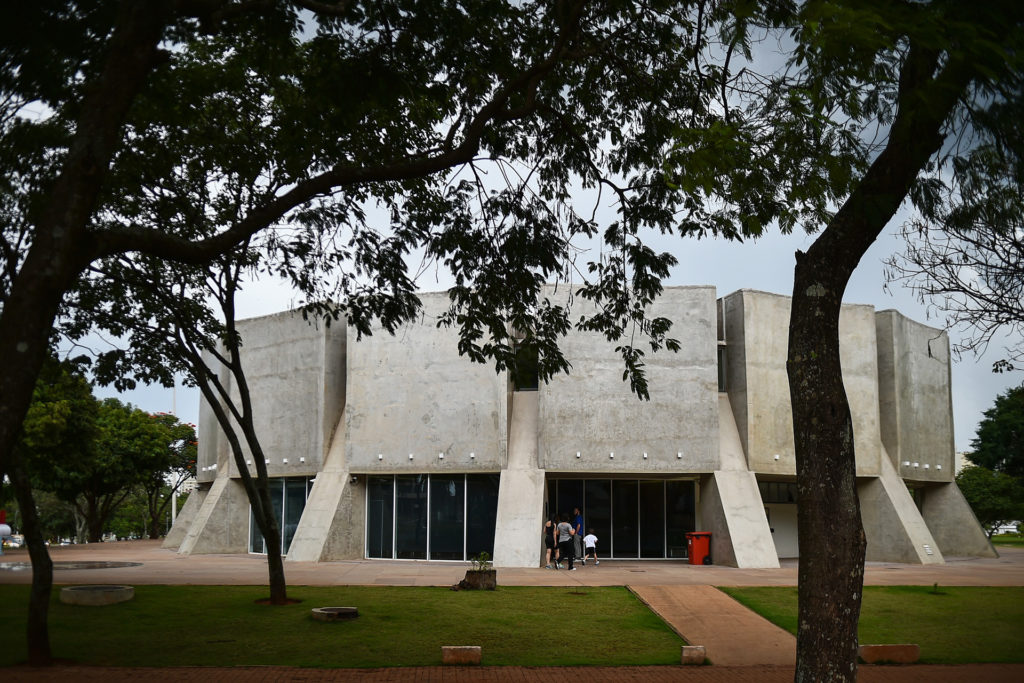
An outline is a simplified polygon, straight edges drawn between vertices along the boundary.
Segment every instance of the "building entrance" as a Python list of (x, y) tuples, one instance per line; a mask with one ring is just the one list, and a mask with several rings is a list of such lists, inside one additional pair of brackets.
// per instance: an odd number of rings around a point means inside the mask
[(686, 533), (695, 531), (696, 483), (691, 480), (572, 479), (548, 479), (548, 515), (571, 515), (574, 508), (580, 507), (584, 520), (584, 534), (590, 528), (598, 538), (598, 557), (624, 559), (670, 559), (687, 557)]

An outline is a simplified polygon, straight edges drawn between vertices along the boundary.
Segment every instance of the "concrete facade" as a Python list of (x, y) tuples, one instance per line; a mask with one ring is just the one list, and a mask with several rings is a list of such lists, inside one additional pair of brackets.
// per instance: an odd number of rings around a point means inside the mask
[[(245, 365), (270, 476), (312, 482), (286, 554), (289, 561), (352, 559), (369, 556), (368, 530), (373, 523), (377, 552), (399, 552), (400, 538), (438, 538), (434, 532), (463, 533), (465, 555), (474, 520), (494, 519), (493, 558), (497, 566), (538, 566), (544, 553), (540, 530), (546, 516), (584, 506), (585, 524), (604, 524), (598, 553), (606, 557), (677, 557), (681, 531), (710, 531), (713, 562), (742, 567), (777, 567), (779, 557), (797, 557), (794, 445), (788, 381), (785, 368), (790, 299), (745, 289), (717, 300), (714, 287), (669, 287), (648, 314), (673, 320), (670, 336), (681, 341), (681, 351), (645, 355), (651, 401), (638, 401), (622, 378), (622, 359), (603, 335), (572, 331), (561, 346), (573, 369), (532, 391), (516, 391), (507, 374), (459, 357), (456, 333), (435, 322), (450, 303), (446, 293), (422, 294), (422, 317), (391, 334), (381, 331), (359, 340), (343, 323), (318, 327), (288, 313), (239, 322)], [(891, 311), (875, 312), (870, 306), (845, 305), (840, 323), (842, 366), (853, 418), (859, 483), (869, 559), (918, 563), (942, 563), (944, 555), (987, 555), (993, 550), (953, 482), (953, 444), (948, 342), (944, 334)], [(205, 403), (200, 417), (200, 487), (167, 540), (183, 553), (247, 552), (249, 541), (249, 508), (224, 437)], [(572, 302), (572, 319), (590, 312), (587, 303)], [(495, 493), (480, 494), (481, 481), (496, 481)], [(423, 558), (442, 540), (424, 540)], [(552, 299), (565, 295), (550, 288), (545, 294)]]

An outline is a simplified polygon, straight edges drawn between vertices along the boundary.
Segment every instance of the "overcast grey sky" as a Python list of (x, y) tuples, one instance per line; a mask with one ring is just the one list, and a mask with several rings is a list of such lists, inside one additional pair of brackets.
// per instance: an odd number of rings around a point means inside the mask
[[(668, 280), (667, 285), (714, 285), (720, 297), (743, 287), (789, 295), (792, 289), (794, 254), (797, 249), (807, 249), (814, 237), (797, 233), (787, 236), (771, 233), (758, 240), (739, 244), (716, 239), (696, 240), (667, 236), (656, 248), (673, 251), (679, 261)], [(997, 394), (1022, 383), (1023, 373), (997, 374), (991, 373), (991, 365), (1001, 350), (1001, 344), (995, 344), (983, 358), (965, 357), (953, 365), (952, 375), (955, 442), (958, 451), (968, 450), (983, 411), (991, 406)], [(847, 302), (875, 305), (876, 310), (895, 308), (912, 319), (940, 327), (944, 325), (942, 317), (916, 301), (911, 291), (897, 284), (884, 291), (883, 260), (900, 250), (900, 239), (894, 235), (901, 219), (896, 218), (866, 255), (851, 281), (845, 298)], [(198, 390), (180, 386), (175, 391), (158, 387), (146, 387), (122, 394), (121, 398), (151, 412), (175, 410), (184, 421), (198, 422)], [(274, 313), (294, 307), (293, 295), (287, 287), (270, 281), (249, 284), (238, 302), (239, 318), (245, 318)], [(418, 283), (422, 291), (441, 291), (449, 284), (430, 271)], [(119, 395), (111, 389), (96, 389), (100, 396)], [(950, 330), (952, 341), (959, 336), (955, 330)]]

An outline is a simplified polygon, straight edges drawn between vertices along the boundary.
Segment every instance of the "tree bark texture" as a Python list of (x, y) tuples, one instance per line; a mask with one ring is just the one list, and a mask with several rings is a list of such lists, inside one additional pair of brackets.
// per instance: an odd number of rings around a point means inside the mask
[(32, 583), (30, 595), (26, 634), (28, 647), (28, 663), (33, 666), (47, 666), (53, 663), (48, 635), (48, 609), (52, 587), (53, 573), (53, 565), (46, 546), (28, 476), (19, 466), (9, 470), (22, 518), (23, 531), (27, 544), (32, 567)]
[(852, 421), (840, 365), (838, 328), (840, 308), (845, 282), (835, 283), (828, 260), (813, 260), (804, 255), (797, 260), (789, 335), (789, 377), (796, 449), (798, 496), (799, 573), (799, 622), (796, 681), (852, 681), (856, 680), (857, 630), (861, 602), (866, 544), (857, 496)]
[(787, 368), (793, 415), (798, 494), (799, 592), (796, 681), (855, 681), (857, 672), (857, 628), (862, 595), (865, 542), (856, 487), (856, 462), (851, 414), (842, 379), (839, 349), (839, 317), (844, 290), (860, 260), (903, 202), (919, 172), (943, 142), (942, 127), (970, 81), (965, 69), (951, 61), (936, 75), (939, 53), (911, 48), (901, 70), (899, 110), (891, 128), (888, 143), (868, 169), (862, 181), (806, 253), (797, 252), (790, 324)]

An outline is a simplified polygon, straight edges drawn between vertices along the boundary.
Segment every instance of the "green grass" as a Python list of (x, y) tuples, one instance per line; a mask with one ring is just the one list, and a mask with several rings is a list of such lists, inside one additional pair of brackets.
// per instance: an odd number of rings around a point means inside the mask
[(992, 537), (991, 541), (994, 545), (1017, 546), (1024, 546), (1024, 535), (1018, 534), (997, 534)]
[[(874, 644), (916, 643), (920, 646), (922, 663), (955, 664), (977, 662), (1024, 662), (1024, 587), (939, 587), (937, 595), (930, 586), (865, 586), (859, 629), (859, 642)], [(721, 588), (741, 603), (795, 635), (797, 628), (797, 589), (793, 587), (767, 587), (737, 588)]]
[[(55, 587), (49, 620), (54, 657), (81, 663), (120, 666), (219, 665), (276, 665), (310, 667), (367, 667), (439, 665), (441, 645), (481, 645), (485, 665), (657, 665), (678, 663), (682, 639), (623, 587), (589, 588), (577, 594), (566, 588), (499, 587), (498, 591), (454, 591), (444, 588), (398, 587), (290, 587), (289, 596), (304, 602), (277, 608), (254, 603), (266, 595), (266, 587), (224, 586), (137, 586), (134, 600), (105, 607), (71, 606), (59, 602), (59, 587)], [(24, 623), (27, 610), (28, 586), (0, 585), (0, 629), (4, 644), (0, 651), (0, 665), (12, 665), (25, 659)], [(310, 608), (324, 606), (357, 606), (361, 617), (351, 622), (324, 623), (311, 620)]]

